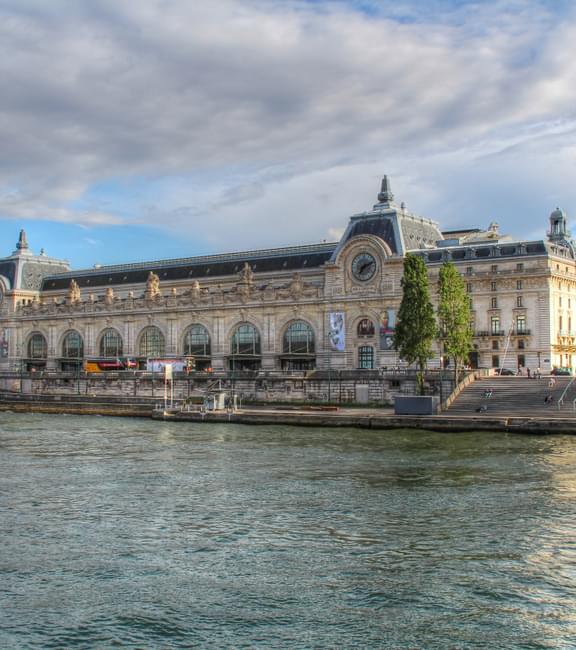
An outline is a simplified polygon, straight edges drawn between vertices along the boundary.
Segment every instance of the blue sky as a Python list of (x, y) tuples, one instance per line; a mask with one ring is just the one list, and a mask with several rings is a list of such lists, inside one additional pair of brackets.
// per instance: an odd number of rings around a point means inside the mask
[(94, 0), (82, 4), (73, 0), (0, 0), (0, 203), (5, 255), (13, 250), (20, 228), (25, 227), (32, 250), (68, 260), (76, 267), (332, 240), (340, 235), (350, 214), (368, 209), (375, 202), (381, 175), (390, 174), (396, 198), (416, 213), (437, 220), (444, 229), (498, 222), (502, 231), (521, 237), (543, 237), (549, 214), (557, 205), (576, 215), (576, 67), (571, 44), (576, 41), (576, 13), (573, 2), (524, 0), (451, 1), (445, 0), (275, 0), (220, 0), (206, 4), (179, 0)]

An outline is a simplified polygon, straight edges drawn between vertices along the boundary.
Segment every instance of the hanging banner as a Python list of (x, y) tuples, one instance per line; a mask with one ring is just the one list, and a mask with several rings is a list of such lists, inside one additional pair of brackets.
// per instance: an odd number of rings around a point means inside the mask
[(395, 325), (395, 310), (391, 309), (387, 309), (381, 316), (380, 328), (379, 332), (380, 338), (380, 350), (394, 350), (394, 338), (393, 340)]
[(333, 351), (345, 351), (345, 337), (344, 312), (329, 312), (329, 333), (328, 335), (330, 347)]
[(9, 330), (6, 328), (2, 328), (0, 331), (0, 358), (4, 358), (8, 357), (9, 351)]

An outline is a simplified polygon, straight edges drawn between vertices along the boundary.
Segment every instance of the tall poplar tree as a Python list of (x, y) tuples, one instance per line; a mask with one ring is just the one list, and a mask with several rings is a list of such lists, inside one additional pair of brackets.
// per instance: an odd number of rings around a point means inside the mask
[(457, 382), (459, 368), (465, 363), (472, 348), (473, 333), (471, 327), (471, 306), (469, 296), (467, 295), (464, 281), (453, 263), (447, 262), (442, 265), (439, 273), (438, 302), (439, 335), (443, 346), (444, 353), (453, 361), (454, 369), (454, 381)]
[(437, 335), (437, 328), (434, 310), (430, 297), (428, 277), (426, 267), (423, 260), (417, 256), (408, 254), (404, 261), (404, 271), (401, 284), (403, 291), (402, 299), (398, 314), (394, 337), (395, 346), (401, 357), (410, 364), (417, 363), (419, 370), (417, 376), (418, 388), (421, 395), (424, 391), (424, 371), (427, 361), (433, 356), (432, 343)]

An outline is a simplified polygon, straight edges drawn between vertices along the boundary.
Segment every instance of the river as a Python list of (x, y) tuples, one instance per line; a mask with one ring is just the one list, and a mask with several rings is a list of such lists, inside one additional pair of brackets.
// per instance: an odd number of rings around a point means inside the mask
[(429, 649), (464, 648), (576, 648), (576, 438), (477, 433), (442, 434), (419, 431), (379, 431), (157, 422), (144, 419), (35, 415), (0, 413), (0, 648), (356, 648)]

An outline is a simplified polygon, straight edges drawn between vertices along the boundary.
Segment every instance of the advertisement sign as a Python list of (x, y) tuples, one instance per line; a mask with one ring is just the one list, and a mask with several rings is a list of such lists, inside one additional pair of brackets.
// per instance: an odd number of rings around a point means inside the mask
[(381, 317), (379, 333), (380, 337), (380, 350), (394, 350), (394, 340), (393, 338), (395, 326), (395, 310), (391, 309), (387, 309), (383, 313)]
[(345, 335), (344, 312), (331, 312), (329, 315), (329, 333), (328, 335), (330, 347), (333, 351), (345, 351)]
[[(182, 372), (186, 370), (188, 360), (180, 358), (172, 358), (170, 359), (149, 359), (147, 362), (146, 370), (152, 372)], [(166, 370), (169, 365), (170, 370)]]

